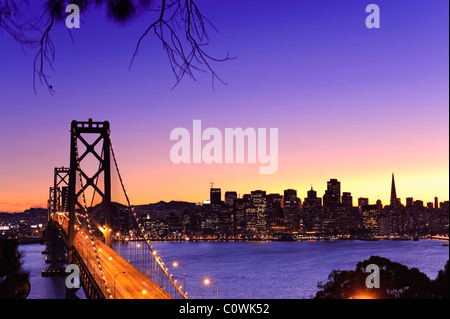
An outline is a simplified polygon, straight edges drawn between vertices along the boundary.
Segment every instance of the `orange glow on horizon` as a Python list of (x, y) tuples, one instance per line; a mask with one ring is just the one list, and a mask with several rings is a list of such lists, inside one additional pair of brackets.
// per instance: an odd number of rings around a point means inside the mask
[[(449, 182), (448, 152), (444, 149), (430, 159), (422, 154), (408, 161), (398, 155), (388, 159), (378, 155), (351, 152), (347, 154), (348, 149), (338, 150), (316, 151), (307, 155), (298, 151), (287, 151), (280, 146), (278, 171), (272, 175), (259, 175), (259, 164), (173, 164), (168, 157), (168, 149), (156, 149), (154, 154), (141, 154), (140, 158), (122, 156), (128, 152), (133, 155), (137, 152), (132, 146), (120, 145), (114, 147), (120, 150), (118, 157), (121, 174), (132, 205), (140, 205), (154, 203), (161, 201), (176, 201), (199, 202), (209, 199), (210, 180), (214, 180), (214, 186), (221, 188), (223, 201), (225, 191), (236, 191), (240, 197), (254, 190), (265, 190), (267, 194), (278, 193), (282, 195), (285, 189), (296, 189), (298, 197), (303, 201), (312, 185), (318, 197), (323, 197), (328, 179), (337, 178), (341, 183), (341, 192), (350, 192), (353, 197), (353, 205), (356, 206), (358, 197), (367, 197), (371, 205), (379, 198), (385, 206), (390, 200), (391, 173), (395, 174), (397, 194), (404, 205), (407, 197), (426, 202), (434, 202), (434, 197), (438, 197), (439, 203), (448, 200)], [(26, 183), (15, 181), (8, 184), (8, 188), (0, 191), (0, 212), (21, 212), (32, 207), (47, 208), (48, 188), (52, 181), (52, 164), (47, 164), (45, 179), (41, 175), (33, 176), (34, 180)], [(112, 181), (112, 201), (120, 201), (121, 186)]]
[(353, 296), (348, 299), (376, 299), (375, 297), (370, 295), (365, 294), (361, 294), (359, 295)]
[[(322, 197), (325, 191), (327, 181), (332, 178), (337, 178), (341, 183), (341, 192), (350, 192), (353, 197), (353, 206), (357, 205), (358, 197), (368, 197), (370, 204), (374, 204), (379, 198), (385, 206), (390, 203), (391, 171), (382, 172), (378, 171), (368, 174), (363, 174), (358, 171), (339, 174), (322, 174), (318, 177), (316, 172), (309, 172), (295, 171), (280, 167), (279, 172), (273, 175), (259, 175), (255, 165), (243, 164), (228, 165), (212, 164), (191, 165), (179, 166), (174, 164), (142, 171), (137, 168), (128, 168), (128, 172), (124, 173), (125, 183), (132, 205), (140, 205), (154, 203), (161, 201), (175, 201), (202, 202), (209, 199), (210, 180), (214, 179), (214, 187), (221, 188), (223, 201), (225, 191), (236, 191), (240, 197), (254, 190), (265, 190), (267, 194), (276, 193), (283, 195), (284, 189), (296, 189), (298, 197), (303, 201), (312, 185), (318, 197)], [(409, 171), (394, 172), (397, 194), (404, 205), (407, 197), (411, 197), (415, 200), (422, 200), (425, 206), (427, 202), (434, 202), (434, 197), (438, 197), (439, 203), (448, 200), (449, 187), (448, 168), (440, 170), (437, 169), (428, 173)], [(12, 189), (0, 195), (0, 212), (21, 212), (32, 207), (47, 208), (48, 184), (25, 192)], [(22, 199), (25, 193), (28, 200)], [(113, 194), (113, 201), (117, 200)]]

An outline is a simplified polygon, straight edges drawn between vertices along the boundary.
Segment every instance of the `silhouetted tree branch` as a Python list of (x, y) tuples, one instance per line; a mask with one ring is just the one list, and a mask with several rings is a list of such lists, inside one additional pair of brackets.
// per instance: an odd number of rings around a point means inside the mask
[(54, 93), (53, 87), (49, 81), (48, 68), (53, 69), (53, 63), (55, 59), (55, 47), (50, 37), (52, 28), (56, 23), (64, 21), (66, 6), (70, 3), (77, 4), (82, 12), (92, 5), (104, 5), (109, 16), (115, 23), (124, 23), (132, 19), (141, 11), (159, 12), (158, 16), (140, 36), (130, 62), (129, 70), (136, 58), (141, 44), (144, 39), (152, 34), (161, 41), (163, 48), (167, 55), (171, 69), (175, 77), (175, 87), (186, 75), (195, 80), (194, 71), (210, 72), (213, 89), (216, 80), (226, 84), (213, 69), (211, 63), (233, 59), (228, 52), (224, 58), (216, 58), (207, 53), (204, 48), (209, 42), (207, 31), (207, 25), (217, 31), (211, 22), (202, 14), (194, 0), (160, 0), (159, 6), (150, 0), (73, 0), (69, 1), (59, 0), (46, 0), (44, 4), (44, 12), (39, 16), (25, 21), (23, 13), (29, 8), (28, 0), (0, 0), (0, 32), (5, 31), (13, 37), (15, 41), (23, 46), (37, 49), (34, 64), (33, 86), (36, 93), (36, 79), (46, 85), (50, 93)]
[[(203, 47), (208, 44), (208, 37), (206, 29), (206, 22), (217, 31), (213, 24), (201, 13), (193, 0), (176, 0), (169, 2), (162, 0), (159, 18), (148, 27), (139, 39), (131, 62), (130, 67), (138, 53), (139, 46), (144, 38), (152, 31), (160, 39), (167, 54), (171, 68), (176, 77), (176, 86), (186, 74), (195, 80), (193, 70), (202, 71), (209, 71), (211, 74), (211, 79), (213, 87), (215, 79), (225, 84), (211, 66), (209, 62), (221, 62), (230, 59), (229, 52), (223, 59), (217, 59), (206, 53)], [(183, 42), (183, 33), (185, 38)], [(179, 24), (182, 22), (183, 26)]]

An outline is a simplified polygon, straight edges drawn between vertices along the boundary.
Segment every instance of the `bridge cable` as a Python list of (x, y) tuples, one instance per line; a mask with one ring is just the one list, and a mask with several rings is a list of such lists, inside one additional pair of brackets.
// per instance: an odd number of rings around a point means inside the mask
[(162, 260), (161, 256), (156, 256), (156, 251), (154, 251), (151, 245), (147, 235), (145, 235), (145, 230), (142, 225), (138, 220), (136, 213), (133, 208), (130, 201), (123, 182), (119, 169), (111, 140), (110, 131), (108, 128), (108, 136), (110, 143), (111, 152), (114, 162), (119, 179), (120, 183), (126, 199), (129, 210), (133, 213), (134, 219), (142, 236), (143, 237), (148, 248), (151, 252), (151, 256), (153, 257), (168, 279), (183, 298), (187, 299), (186, 294), (181, 290), (179, 286), (176, 285), (172, 278), (172, 274), (169, 274), (168, 271), (169, 270)]

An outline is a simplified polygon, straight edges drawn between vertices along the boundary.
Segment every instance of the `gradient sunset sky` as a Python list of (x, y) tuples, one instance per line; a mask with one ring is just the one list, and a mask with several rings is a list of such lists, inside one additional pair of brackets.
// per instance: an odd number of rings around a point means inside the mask
[[(0, 211), (14, 212), (37, 206), (45, 208), (55, 166), (69, 166), (70, 121), (79, 120), (110, 121), (112, 142), (132, 205), (172, 200), (201, 201), (209, 198), (210, 180), (223, 191), (234, 190), (241, 195), (257, 189), (282, 194), (284, 189), (295, 188), (302, 201), (311, 184), (321, 197), (330, 178), (341, 180), (341, 191), (351, 191), (356, 206), (358, 197), (368, 197), (371, 204), (380, 198), (385, 205), (389, 203), (391, 174), (395, 173), (397, 194), (405, 203), (405, 196), (432, 202), (436, 195), (440, 201), (448, 200), (449, 186), (449, 4), (448, 0), (376, 0), (366, 1), (304, 0), (199, 0), (198, 5), (203, 14), (214, 23), (219, 32), (209, 29), (210, 43), (204, 50), (216, 57), (224, 57), (228, 52), (237, 59), (211, 65), (227, 85), (217, 82), (213, 91), (210, 74), (196, 73), (197, 81), (186, 78), (174, 89), (175, 80), (160, 42), (153, 35), (144, 40), (132, 67), (128, 69), (138, 39), (155, 17), (147, 12), (124, 26), (111, 22), (103, 10), (94, 8), (82, 13), (81, 29), (72, 29), (74, 45), (64, 24), (55, 25), (51, 35), (56, 51), (54, 70), (49, 72), (55, 93), (52, 97), (38, 82), (35, 96), (32, 80), (35, 51), (21, 48), (6, 32), (0, 35)], [(203, 127), (230, 128), (279, 128), (279, 170), (273, 175), (259, 175), (259, 164), (173, 164), (170, 159), (170, 132), (177, 127), (185, 127), (192, 133), (192, 121), (200, 118)], [(380, 7), (381, 29), (366, 29), (366, 5), (374, 3)]]

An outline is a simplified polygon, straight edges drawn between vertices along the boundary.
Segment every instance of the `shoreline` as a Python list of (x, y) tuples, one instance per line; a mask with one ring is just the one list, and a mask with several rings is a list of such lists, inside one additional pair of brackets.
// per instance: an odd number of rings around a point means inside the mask
[[(352, 240), (361, 241), (383, 241), (387, 240), (394, 241), (418, 241), (422, 239), (428, 239), (437, 240), (445, 242), (449, 242), (449, 238), (441, 236), (432, 236), (410, 237), (403, 236), (397, 237), (360, 238), (356, 237), (342, 238), (330, 236), (319, 236), (313, 237), (291, 239), (265, 238), (215, 238), (211, 237), (201, 238), (153, 238), (148, 240), (152, 242), (301, 242), (324, 241), (341, 241), (345, 240), (348, 241)], [(46, 245), (46, 238), (42, 237), (38, 237), (34, 238), (17, 238), (19, 245), (37, 244)], [(114, 240), (115, 243), (126, 242), (144, 241), (143, 238), (136, 239)]]
[[(261, 238), (248, 239), (238, 238), (190, 238), (186, 239), (180, 238), (153, 238), (148, 241), (155, 242), (258, 242), (262, 241), (279, 242), (284, 242), (325, 241), (349, 241), (353, 240), (364, 241), (384, 241), (388, 240), (393, 241), (417, 241), (425, 239), (429, 239), (443, 241), (449, 241), (449, 239), (444, 237), (440, 238), (436, 238), (432, 236), (425, 236), (418, 238), (407, 237), (379, 238), (359, 238), (355, 237), (349, 238), (321, 237), (309, 238), (291, 239)], [(124, 242), (145, 241), (143, 238), (136, 239), (116, 240), (114, 242)]]

